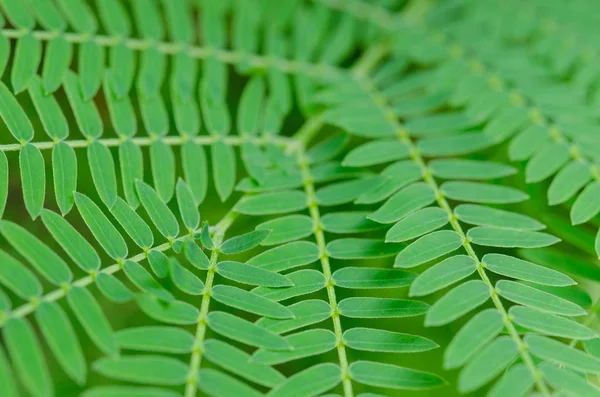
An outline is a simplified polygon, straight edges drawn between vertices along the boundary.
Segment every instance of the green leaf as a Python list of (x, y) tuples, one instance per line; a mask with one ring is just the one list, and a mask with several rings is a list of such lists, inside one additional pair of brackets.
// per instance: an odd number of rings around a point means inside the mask
[(344, 133), (337, 133), (310, 148), (306, 154), (308, 161), (312, 164), (323, 162), (335, 158), (345, 147), (349, 141), (349, 136)]
[(380, 140), (366, 143), (350, 151), (344, 158), (342, 165), (350, 167), (362, 167), (385, 163), (402, 159), (407, 158), (410, 153), (408, 146), (404, 143), (398, 140)]
[(135, 136), (137, 129), (137, 125), (136, 114), (131, 101), (129, 97), (117, 97), (112, 91), (110, 87), (110, 74), (107, 72), (104, 79), (103, 89), (112, 125), (117, 135), (122, 138)]
[(201, 270), (208, 270), (210, 262), (208, 257), (206, 255), (193, 239), (187, 239), (184, 244), (184, 253), (186, 258), (192, 265)]
[(300, 241), (282, 245), (268, 250), (250, 259), (246, 264), (272, 271), (277, 272), (307, 265), (314, 262), (320, 258), (320, 253), (319, 248), (315, 243), (304, 241)]
[(110, 59), (110, 66), (105, 75), (110, 79), (112, 91), (117, 98), (122, 98), (129, 92), (135, 73), (135, 56), (132, 49), (121, 42), (109, 47)]
[(7, 241), (40, 273), (49, 281), (54, 284), (59, 286), (65, 283), (70, 283), (72, 278), (72, 274), (69, 268), (62, 258), (55, 253), (46, 245), (35, 236), (22, 227), (14, 223), (6, 221), (0, 221), (0, 231)]
[(381, 352), (406, 353), (427, 351), (438, 347), (438, 345), (429, 339), (419, 336), (376, 329), (358, 327), (346, 330), (343, 335), (346, 346), (356, 350), (362, 350), (372, 352)]
[(331, 389), (337, 385), (342, 381), (340, 368), (337, 364), (329, 363), (321, 363), (299, 372), (290, 377), (270, 391), (267, 395), (269, 397), (310, 397), (318, 395)]
[(577, 284), (574, 280), (567, 276), (557, 271), (526, 261), (513, 257), (501, 254), (487, 254), (482, 258), (482, 262), (486, 269), (498, 274), (522, 280), (544, 285), (559, 286), (567, 286)]
[[(339, 212), (329, 213), (322, 216), (321, 221), (324, 230), (328, 232), (341, 234), (350, 233), (358, 233), (376, 230), (383, 227), (383, 225), (374, 222), (367, 218), (369, 212), (357, 212)], [(312, 227), (312, 221), (311, 223), (311, 229)]]
[[(34, 76), (29, 86), (28, 91), (38, 114), (39, 114), (43, 126), (46, 133), (49, 137), (61, 140), (67, 138), (69, 133), (69, 129), (66, 118), (63, 113), (60, 106), (54, 96), (47, 94), (42, 91), (42, 84), (38, 76)], [(62, 81), (62, 75), (59, 82)]]
[(429, 157), (448, 156), (462, 155), (478, 151), (493, 145), (495, 142), (492, 138), (482, 133), (462, 133), (453, 136), (449, 136), (429, 138), (418, 140), (417, 147), (423, 156)]
[(193, 295), (199, 295), (203, 293), (205, 287), (203, 282), (189, 270), (179, 264), (179, 262), (174, 258), (170, 258), (170, 272), (172, 281), (174, 285), (182, 291), (188, 294)]
[(171, 293), (166, 290), (139, 264), (130, 260), (126, 260), (123, 265), (123, 270), (131, 282), (143, 291), (156, 297), (161, 300), (170, 301), (174, 299)]
[(598, 200), (600, 193), (600, 182), (593, 182), (585, 187), (583, 191), (579, 195), (571, 208), (570, 217), (572, 224), (577, 225), (586, 222), (595, 216), (600, 212), (600, 200)]
[(381, 183), (381, 177), (375, 176), (367, 176), (367, 177), (331, 184), (318, 189), (316, 193), (316, 199), (319, 204), (323, 206), (330, 206), (339, 205), (350, 202), (357, 198), (364, 192), (372, 189)]
[(539, 182), (549, 177), (558, 171), (570, 158), (569, 148), (564, 143), (554, 142), (546, 145), (534, 154), (532, 158), (528, 162), (525, 170), (526, 180), (527, 183), (532, 183)]
[(393, 163), (384, 169), (380, 175), (382, 177), (377, 179), (377, 184), (373, 187), (364, 191), (354, 201), (355, 204), (371, 204), (380, 202), (388, 198), (402, 188), (420, 180), (422, 176), (421, 170), (417, 164), (410, 160)]
[(153, 352), (162, 352), (166, 353), (183, 354), (191, 353), (194, 343), (194, 336), (187, 331), (179, 328), (166, 326), (141, 326), (143, 327), (128, 328), (120, 330), (116, 334), (117, 339), (121, 348), (133, 350)]
[(277, 245), (288, 242), (297, 240), (312, 235), (314, 226), (311, 218), (305, 215), (289, 215), (264, 222), (255, 227), (258, 230), (270, 230), (270, 233), (260, 244), (264, 246)]
[(378, 298), (364, 297), (352, 297), (344, 299), (339, 303), (338, 308), (341, 314), (346, 317), (355, 318), (398, 318), (416, 316), (426, 313), (430, 306), (423, 302), (403, 299)]
[(526, 200), (530, 197), (521, 191), (511, 187), (472, 182), (467, 182), (452, 181), (444, 183), (441, 187), (441, 190), (444, 195), (453, 200), (480, 203), (497, 204), (518, 203)]
[(582, 351), (547, 337), (535, 335), (526, 335), (525, 341), (532, 355), (544, 360), (570, 368), (574, 370), (586, 373), (596, 374), (600, 373), (600, 359), (592, 356)]
[(123, 283), (113, 276), (109, 274), (103, 273), (98, 273), (95, 282), (99, 289), (106, 298), (114, 302), (120, 303), (127, 302), (133, 299), (134, 295)]
[(285, 339), (269, 330), (240, 318), (225, 312), (214, 311), (208, 314), (208, 326), (215, 332), (222, 335), (240, 342), (246, 344), (257, 347), (275, 350), (288, 350), (292, 347)]
[(0, 260), (2, 264), (0, 268), (0, 282), (21, 298), (27, 300), (41, 295), (42, 291), (42, 287), (36, 276), (25, 266), (4, 251), (0, 249)]
[(389, 229), (386, 235), (386, 242), (402, 242), (416, 238), (440, 228), (449, 222), (449, 218), (447, 212), (441, 208), (435, 207), (430, 207), (421, 209), (408, 215), (396, 223), (393, 227)]
[(35, 26), (35, 21), (32, 16), (28, 8), (26, 3), (2, 0), (1, 3), (6, 15), (11, 23), (17, 27), (26, 30), (32, 30)]
[(543, 224), (534, 219), (524, 215), (494, 208), (472, 204), (461, 204), (454, 209), (454, 213), (459, 220), (463, 222), (475, 225), (522, 230), (537, 230), (545, 228)]
[(470, 361), (473, 356), (501, 333), (504, 328), (504, 320), (502, 315), (497, 309), (486, 309), (472, 317), (456, 334), (446, 349), (444, 356), (444, 367), (450, 369), (459, 367)]
[(124, 196), (134, 210), (138, 207), (139, 203), (135, 187), (135, 181), (138, 179), (143, 180), (144, 164), (142, 152), (139, 146), (138, 146), (130, 140), (124, 140), (119, 147), (119, 162), (121, 166), (121, 174)]
[(86, 196), (79, 193), (75, 193), (75, 202), (80, 213), (86, 224), (96, 239), (108, 254), (114, 259), (122, 259), (126, 257), (128, 252), (127, 245), (120, 234), (115, 227), (94, 202)]
[(52, 159), (54, 186), (56, 201), (61, 212), (64, 215), (70, 211), (74, 203), (74, 192), (77, 188), (77, 159), (74, 149), (64, 142), (60, 142), (55, 144), (52, 150)]
[(263, 395), (244, 383), (233, 377), (212, 369), (201, 369), (198, 374), (198, 386), (203, 392), (212, 397), (242, 396), (255, 397), (259, 397)]
[(355, 361), (350, 365), (349, 370), (350, 377), (357, 382), (370, 386), (381, 387), (404, 390), (422, 390), (442, 386), (446, 383), (444, 380), (436, 375), (429, 373), (401, 367), (393, 365), (367, 361)]
[(178, 205), (182, 220), (190, 232), (196, 230), (200, 224), (200, 216), (192, 192), (188, 186), (183, 180), (179, 179), (176, 186), (177, 200)]
[(250, 265), (232, 261), (224, 261), (218, 263), (216, 269), (217, 273), (224, 277), (240, 283), (268, 287), (285, 287), (294, 285), (287, 277), (275, 272)]
[(251, 232), (238, 236), (231, 238), (227, 240), (221, 245), (220, 250), (224, 254), (228, 255), (240, 253), (252, 249), (258, 245), (270, 234), (270, 230), (256, 230)]
[(26, 114), (21, 106), (5, 84), (0, 82), (0, 115), (2, 119), (15, 139), (20, 142), (27, 142), (32, 140), (34, 135), (33, 127)]
[(452, 257), (448, 258), (429, 268), (416, 277), (410, 288), (410, 296), (421, 296), (430, 294), (462, 280), (475, 272), (477, 264), (471, 257), (464, 255), (457, 255)]
[(236, 167), (235, 154), (232, 147), (227, 145), (223, 141), (218, 141), (212, 146), (211, 155), (212, 155), (213, 173), (216, 190), (221, 200), (222, 201), (226, 201), (232, 193), (236, 178)]
[(504, 298), (516, 303), (557, 314), (568, 316), (577, 316), (586, 314), (585, 310), (578, 305), (567, 300), (554, 295), (520, 283), (502, 280), (496, 283), (495, 290)]
[(234, 208), (237, 212), (248, 215), (266, 215), (281, 214), (300, 211), (308, 207), (306, 194), (299, 191), (278, 191), (280, 192), (264, 193), (245, 198), (238, 202)]
[(150, 385), (180, 385), (185, 383), (187, 375), (188, 366), (181, 361), (170, 357), (149, 355), (141, 355), (139, 356), (125, 356), (101, 358), (93, 363), (92, 368), (97, 372), (108, 378)]
[(41, 41), (36, 38), (31, 34), (28, 33), (17, 39), (16, 47), (11, 76), (11, 83), (13, 87), (13, 91), (18, 94), (27, 89), (32, 78), (35, 74), (39, 65), (42, 53), (42, 46)]
[(273, 387), (285, 380), (284, 376), (276, 370), (263, 364), (255, 362), (251, 362), (251, 356), (245, 352), (224, 342), (214, 339), (209, 339), (204, 342), (204, 356), (213, 363), (233, 373), (251, 381), (267, 387)]
[(279, 303), (270, 300), (233, 286), (222, 285), (218, 285), (212, 288), (211, 295), (214, 299), (226, 305), (242, 310), (264, 316), (281, 319), (292, 318), (294, 317), (293, 313), (284, 306)]
[(18, 397), (18, 394), (16, 382), (11, 366), (4, 352), (4, 348), (0, 348), (0, 383), (3, 385), (4, 389), (3, 391), (6, 397)]
[(181, 147), (181, 159), (184, 176), (184, 178), (188, 184), (194, 196), (196, 204), (199, 204), (203, 202), (207, 192), (208, 186), (208, 180), (207, 161), (205, 151), (203, 147), (192, 142), (193, 141), (187, 141)]
[(209, 250), (214, 250), (215, 246), (211, 236), (210, 233), (209, 225), (207, 221), (205, 221), (202, 226), (202, 230), (200, 234), (200, 237), (201, 245), (205, 248)]
[(368, 217), (377, 223), (393, 223), (414, 212), (434, 202), (435, 196), (429, 185), (422, 182), (417, 182), (401, 190), (388, 199), (380, 208)]
[(431, 233), (420, 238), (402, 250), (396, 257), (394, 267), (411, 268), (430, 261), (453, 251), (460, 247), (463, 243), (463, 238), (456, 232), (448, 230), (443, 230)]
[(88, 101), (95, 96), (100, 86), (104, 74), (105, 54), (104, 47), (101, 46), (94, 41), (85, 41), (80, 47), (78, 58), (78, 70), (80, 74), (81, 97), (84, 101)]
[(589, 339), (596, 338), (597, 334), (587, 327), (569, 319), (533, 309), (520, 306), (512, 306), (509, 313), (515, 323), (521, 326), (544, 334), (545, 335), (561, 337), (572, 339)]
[(376, 240), (352, 238), (341, 239), (335, 240), (327, 244), (326, 251), (332, 258), (343, 259), (355, 259), (378, 258), (395, 255), (399, 251), (402, 246), (398, 244), (391, 244)]
[(155, 189), (162, 201), (166, 203), (171, 200), (175, 187), (175, 177), (176, 173), (175, 166), (175, 157), (170, 146), (165, 143), (161, 140), (157, 140), (150, 145), (150, 156), (153, 179)]
[(67, 253), (72, 260), (84, 271), (97, 271), (100, 267), (100, 258), (94, 249), (80, 233), (61, 216), (49, 210), (44, 209), (41, 215), (44, 224), (54, 238)]
[[(103, 129), (102, 121), (94, 102), (83, 98), (80, 89), (76, 75), (68, 70), (65, 75), (63, 84), (70, 104), (72, 109), (78, 126), (85, 137), (93, 138), (97, 138), (102, 135)], [(84, 50), (91, 41), (81, 45)], [(85, 91), (84, 86), (81, 90)], [(92, 96), (96, 93), (94, 92)]]
[(63, 368), (70, 378), (80, 385), (84, 385), (86, 378), (86, 362), (77, 337), (68, 317), (61, 307), (56, 302), (42, 302), (38, 307), (35, 313), (36, 320), (46, 341), (61, 367)]
[(279, 287), (270, 288), (268, 287), (258, 287), (252, 290), (253, 293), (274, 301), (280, 301), (294, 297), (304, 295), (318, 291), (325, 288), (325, 278), (321, 272), (310, 269), (306, 269), (286, 274), (286, 278), (293, 283), (293, 286), (283, 288)]
[(166, 302), (157, 300), (155, 297), (148, 295), (138, 295), (136, 298), (138, 305), (143, 312), (150, 317), (158, 321), (170, 324), (186, 325), (189, 324), (196, 324), (200, 313), (195, 307), (185, 302), (175, 300)]
[(169, 239), (177, 237), (179, 230), (179, 225), (175, 217), (168, 207), (161, 199), (155, 190), (141, 180), (136, 180), (136, 187), (139, 198), (143, 206), (153, 222), (162, 235)]
[(253, 135), (257, 134), (258, 121), (259, 115), (262, 109), (264, 96), (265, 86), (263, 78), (259, 76), (255, 76), (247, 83), (241, 94), (239, 107), (238, 109), (237, 128), (240, 135), (248, 134)]
[(401, 270), (374, 268), (346, 267), (338, 270), (333, 273), (332, 278), (336, 286), (344, 288), (357, 289), (370, 289), (393, 288), (405, 287), (411, 285), (416, 276), (414, 273)]
[(545, 144), (548, 142), (548, 138), (550, 134), (550, 126), (535, 123), (529, 126), (512, 139), (509, 146), (509, 158), (513, 161), (525, 160), (529, 158)]
[(535, 382), (531, 374), (530, 369), (523, 364), (517, 364), (510, 367), (490, 391), (488, 395), (491, 397), (512, 396), (528, 396)]
[(6, 346), (16, 373), (27, 391), (34, 397), (49, 397), (54, 395), (54, 388), (43, 353), (33, 329), (26, 319), (16, 317), (8, 320), (4, 326), (3, 335)]
[[(139, 102), (141, 117), (145, 129), (149, 135), (156, 138), (163, 137), (167, 134), (169, 126), (169, 117), (162, 97), (159, 93), (154, 95), (140, 98)], [(174, 182), (169, 174), (174, 170), (173, 168), (174, 164), (168, 164), (167, 172), (162, 175), (168, 179), (165, 180)], [(153, 143), (158, 143), (155, 149), (159, 151), (164, 150), (164, 148), (161, 141), (157, 139)], [(173, 161), (172, 154), (167, 153), (161, 152), (166, 155), (165, 160)], [(156, 171), (161, 174), (161, 170), (153, 167), (153, 172)], [(153, 155), (151, 147), (151, 156)], [(158, 160), (159, 156), (155, 159)], [(156, 165), (160, 164), (159, 161)]]
[(264, 317), (258, 320), (256, 324), (263, 328), (278, 334), (292, 331), (310, 325), (318, 323), (331, 317), (332, 311), (331, 307), (325, 301), (313, 299), (299, 302), (288, 307), (289, 310), (294, 314), (295, 318), (282, 320)]
[(570, 199), (591, 180), (592, 176), (589, 167), (585, 164), (578, 161), (571, 161), (570, 163), (561, 169), (553, 179), (548, 189), (548, 204), (553, 205), (560, 204)]
[(514, 174), (518, 171), (517, 170), (503, 164), (493, 162), (461, 159), (441, 159), (432, 161), (428, 165), (433, 175), (445, 179), (462, 179), (483, 180), (499, 178)]
[(80, 323), (94, 343), (103, 353), (110, 355), (117, 355), (119, 351), (117, 340), (107, 319), (97, 301), (87, 289), (74, 286), (69, 291), (67, 295), (67, 300), (72, 310)]
[(476, 390), (484, 385), (500, 374), (519, 354), (515, 342), (508, 336), (503, 336), (498, 338), (488, 345), (471, 360), (460, 373), (458, 381), (458, 387), (461, 392), (470, 392)]
[(94, 140), (88, 147), (88, 157), (89, 165), (93, 180), (99, 195), (99, 196), (109, 209), (114, 205), (117, 196), (116, 173), (113, 159), (109, 149), (104, 145)]
[(290, 362), (295, 360), (320, 354), (333, 350), (336, 346), (336, 337), (334, 333), (328, 330), (318, 329), (312, 329), (290, 335), (284, 338), (293, 348), (287, 351), (276, 351), (261, 349), (257, 350), (251, 357), (250, 361), (268, 365), (273, 365)]
[(143, 249), (149, 249), (154, 244), (154, 237), (150, 228), (146, 223), (129, 204), (119, 197), (117, 197), (113, 206), (110, 210), (112, 214), (118, 222), (137, 245)]
[(546, 381), (553, 387), (559, 390), (570, 392), (574, 395), (585, 397), (592, 397), (598, 395), (599, 389), (588, 383), (586, 379), (582, 379), (579, 375), (567, 370), (560, 369), (549, 363), (541, 363), (539, 367)]
[(473, 244), (485, 246), (509, 248), (538, 248), (548, 246), (556, 243), (561, 240), (547, 233), (531, 231), (525, 231), (506, 229), (498, 229), (490, 227), (476, 227), (471, 229), (467, 232), (467, 236)]
[(485, 282), (478, 280), (473, 280), (462, 284), (447, 293), (434, 304), (428, 312), (425, 318), (425, 326), (442, 326), (455, 320), (486, 302), (491, 296), (490, 288)]
[(43, 207), (44, 203), (46, 183), (45, 172), (45, 164), (43, 156), (38, 148), (31, 144), (27, 144), (21, 147), (19, 154), (19, 164), (21, 175), (21, 183), (25, 205), (28, 212), (33, 219), (38, 217)]
[[(57, 90), (62, 83), (65, 72), (68, 69), (72, 59), (72, 44), (60, 36), (54, 38), (49, 41), (46, 54), (44, 60), (42, 75), (44, 94), (50, 94)], [(33, 79), (31, 79), (29, 87), (33, 86)], [(49, 1), (44, 4), (51, 4)]]

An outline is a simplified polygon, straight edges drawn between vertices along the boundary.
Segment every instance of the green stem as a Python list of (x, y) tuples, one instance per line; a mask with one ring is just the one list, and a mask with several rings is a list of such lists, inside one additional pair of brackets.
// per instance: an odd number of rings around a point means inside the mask
[(352, 73), (354, 76), (359, 78), (367, 75), (381, 60), (389, 51), (389, 43), (386, 41), (382, 41), (374, 46), (369, 47), (369, 48), (364, 54), (355, 64), (352, 69)]
[(343, 338), (343, 330), (341, 325), (340, 316), (328, 254), (326, 250), (326, 241), (324, 235), (319, 208), (316, 197), (314, 184), (310, 169), (309, 163), (305, 157), (304, 146), (297, 146), (297, 159), (303, 175), (303, 184), (309, 207), (309, 212), (314, 224), (314, 235), (319, 248), (322, 270), (326, 280), (326, 287), (329, 303), (332, 309), (332, 315), (334, 330), (337, 342), (337, 350), (342, 376), (342, 380), (344, 392), (344, 397), (354, 397), (353, 390), (348, 368), (349, 366)]
[[(247, 136), (222, 136), (214, 135), (212, 136), (205, 135), (201, 136), (180, 136), (152, 137), (114, 138), (97, 139), (95, 141), (103, 144), (108, 147), (118, 146), (122, 144), (125, 140), (129, 140), (139, 147), (148, 146), (158, 140), (170, 146), (178, 146), (190, 141), (200, 145), (208, 146), (220, 141), (232, 146), (239, 146), (246, 142), (249, 142), (258, 145), (264, 145), (268, 143), (272, 143), (281, 146), (287, 146), (293, 142), (290, 138), (270, 135), (264, 135), (260, 137)], [(63, 142), (73, 148), (81, 148), (89, 146), (94, 140), (91, 139), (87, 140), (73, 140), (37, 142), (28, 142), (40, 150), (51, 149), (59, 142)], [(24, 145), (20, 144), (1, 144), (0, 149), (1, 152), (18, 151)]]
[(435, 194), (437, 203), (446, 213), (450, 221), (452, 229), (461, 236), (465, 250), (470, 257), (477, 263), (477, 272), (480, 278), (490, 289), (492, 302), (503, 318), (508, 333), (516, 345), (521, 358), (533, 377), (540, 393), (545, 396), (549, 397), (551, 394), (527, 349), (526, 345), (519, 334), (499, 297), (480, 260), (447, 201), (415, 144), (411, 140), (405, 128), (400, 124), (389, 105), (386, 97), (380, 93), (369, 78), (357, 79), (363, 88), (371, 97), (374, 103), (381, 107), (385, 114), (394, 115), (387, 120), (397, 132), (398, 139), (407, 145), (411, 154), (411, 158), (419, 167), (424, 180), (430, 187)]
[(212, 289), (219, 251), (218, 249), (227, 230), (239, 214), (230, 210), (216, 226), (213, 238), (215, 248), (211, 252), (210, 262), (205, 283), (198, 322), (191, 356), (184, 397), (195, 397), (198, 384), (197, 380), (202, 358), (204, 340), (206, 333), (208, 315)]
[(345, 72), (333, 66), (322, 64), (314, 64), (306, 62), (281, 58), (270, 55), (266, 56), (250, 53), (244, 53), (235, 51), (195, 45), (189, 45), (182, 43), (159, 42), (132, 38), (126, 38), (78, 33), (67, 33), (40, 31), (33, 31), (9, 29), (2, 29), (0, 33), (6, 37), (16, 39), (29, 34), (39, 40), (51, 40), (57, 37), (61, 37), (70, 43), (81, 43), (93, 41), (102, 46), (110, 47), (122, 43), (133, 50), (142, 51), (152, 47), (164, 54), (172, 55), (180, 53), (185, 53), (193, 58), (203, 59), (212, 58), (224, 63), (235, 64), (245, 63), (255, 68), (271, 68), (290, 74), (302, 74), (317, 78), (328, 78), (335, 77)]

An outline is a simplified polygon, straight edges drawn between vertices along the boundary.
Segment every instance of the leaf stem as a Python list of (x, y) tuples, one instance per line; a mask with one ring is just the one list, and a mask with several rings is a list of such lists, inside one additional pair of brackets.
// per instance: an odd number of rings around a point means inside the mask
[(129, 48), (138, 51), (143, 51), (153, 47), (160, 53), (171, 55), (185, 53), (192, 58), (203, 59), (212, 58), (225, 63), (232, 64), (245, 63), (255, 68), (275, 69), (290, 74), (302, 74), (317, 78), (333, 78), (343, 73), (343, 70), (327, 64), (317, 64), (296, 60), (282, 58), (271, 55), (262, 55), (251, 53), (246, 53), (204, 46), (129, 38), (116, 37), (78, 33), (63, 33), (38, 30), (33, 31), (9, 29), (2, 29), (0, 33), (7, 38), (17, 39), (28, 34), (39, 40), (49, 41), (57, 37), (61, 37), (70, 43), (82, 43), (92, 41), (101, 46), (112, 47), (122, 42)]
[[(182, 136), (150, 137), (118, 138), (110, 138), (91, 140), (67, 140), (61, 141), (73, 148), (83, 148), (88, 146), (93, 142), (98, 142), (103, 144), (108, 147), (120, 146), (124, 141), (129, 140), (139, 147), (148, 146), (158, 140), (170, 146), (178, 146), (190, 141), (203, 146), (208, 146), (220, 141), (232, 146), (239, 146), (246, 142), (249, 142), (258, 145), (264, 145), (268, 143), (272, 143), (281, 146), (286, 146), (293, 142), (291, 138), (280, 136), (264, 135), (260, 137), (254, 137), (249, 135), (241, 136), (213, 136), (204, 135), (200, 136)], [(45, 141), (47, 142), (28, 142), (32, 145), (41, 150), (54, 148), (57, 142)], [(22, 144), (1, 144), (0, 149), (1, 152), (17, 151), (21, 149)]]
[(342, 374), (342, 381), (344, 392), (344, 397), (353, 397), (354, 395), (351, 380), (349, 373), (349, 366), (345, 346), (343, 339), (343, 331), (340, 319), (340, 316), (328, 254), (326, 250), (326, 242), (322, 225), (319, 208), (316, 197), (314, 182), (310, 170), (310, 166), (305, 156), (305, 150), (303, 144), (296, 147), (297, 160), (303, 175), (303, 186), (308, 199), (309, 212), (314, 224), (314, 235), (319, 248), (322, 270), (326, 280), (326, 287), (329, 303), (332, 309), (332, 315), (334, 330), (336, 336), (338, 357)]
[(206, 334), (207, 318), (208, 315), (212, 289), (219, 251), (218, 247), (220, 246), (224, 235), (239, 214), (232, 210), (227, 213), (219, 223), (215, 226), (213, 238), (214, 248), (211, 252), (209, 267), (207, 272), (201, 305), (199, 318), (194, 340), (193, 350), (192, 350), (184, 397), (195, 397), (198, 386), (198, 374), (202, 360), (204, 339)]

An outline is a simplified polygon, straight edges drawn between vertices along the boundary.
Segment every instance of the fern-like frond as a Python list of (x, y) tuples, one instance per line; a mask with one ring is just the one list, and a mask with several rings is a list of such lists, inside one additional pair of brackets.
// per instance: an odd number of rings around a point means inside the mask
[[(598, 394), (592, 378), (600, 373), (594, 304), (587, 285), (600, 279), (589, 259), (591, 233), (576, 225), (594, 221), (598, 212), (595, 125), (598, 70), (589, 36), (598, 21), (579, 0), (567, 14), (555, 2), (452, 2), (251, 0), (0, 0), (0, 236), (0, 383), (3, 395), (114, 397), (236, 396), (311, 397), (327, 394), (362, 397), (396, 393), (486, 393), (491, 396)], [(547, 192), (549, 205), (569, 203), (571, 216), (540, 214), (536, 184), (552, 177)], [(514, 24), (505, 24), (517, 10), (522, 10)], [(531, 16), (543, 12), (544, 22)]]

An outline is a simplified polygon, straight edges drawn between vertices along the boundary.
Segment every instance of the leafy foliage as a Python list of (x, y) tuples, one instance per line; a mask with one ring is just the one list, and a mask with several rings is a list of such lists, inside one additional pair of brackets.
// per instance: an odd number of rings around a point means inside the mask
[(600, 347), (594, 323), (598, 304), (590, 298), (600, 277), (594, 262), (600, 253), (600, 233), (593, 234), (588, 225), (599, 226), (597, 110), (600, 70), (594, 49), (586, 39), (598, 24), (585, 2), (575, 1), (568, 13), (559, 2), (394, 1), (154, 0), (0, 0), (0, 115), (4, 123), (0, 135), (0, 386), (4, 395), (112, 397), (276, 396), (280, 397), (418, 395), (474, 393), (491, 396), (599, 395)]

